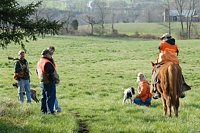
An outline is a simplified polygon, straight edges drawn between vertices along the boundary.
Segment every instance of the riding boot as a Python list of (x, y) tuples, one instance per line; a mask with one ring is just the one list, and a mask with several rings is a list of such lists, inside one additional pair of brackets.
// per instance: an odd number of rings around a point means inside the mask
[(191, 89), (192, 88), (188, 85), (186, 83), (182, 74), (182, 82), (181, 91), (180, 98), (184, 98), (185, 96), (185, 94), (183, 92)]
[(159, 92), (155, 92), (157, 93), (153, 96), (153, 99), (157, 99), (161, 97), (160, 93)]
[(153, 84), (153, 92), (156, 93), (153, 97), (153, 99), (157, 99), (161, 97), (159, 92), (157, 91), (156, 84)]
[(186, 87), (187, 89), (188, 87), (191, 88), (185, 83), (183, 83), (181, 87), (181, 91), (180, 98), (184, 98), (185, 96), (184, 92)]
[(184, 98), (185, 96), (186, 95), (182, 92), (181, 91), (180, 98)]

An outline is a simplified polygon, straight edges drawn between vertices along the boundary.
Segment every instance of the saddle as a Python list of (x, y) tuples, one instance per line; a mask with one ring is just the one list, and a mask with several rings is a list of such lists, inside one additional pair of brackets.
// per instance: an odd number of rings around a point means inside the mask
[(152, 70), (152, 82), (150, 83), (154, 84), (159, 83), (159, 81), (157, 77), (159, 72), (160, 67), (165, 63), (155, 63), (156, 67), (156, 68)]

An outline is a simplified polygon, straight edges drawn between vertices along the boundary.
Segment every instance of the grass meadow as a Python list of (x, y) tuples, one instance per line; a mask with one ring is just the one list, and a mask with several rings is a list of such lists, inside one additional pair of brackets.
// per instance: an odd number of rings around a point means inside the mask
[[(168, 30), (168, 23), (140, 23), (134, 22), (136, 23), (115, 23), (114, 25), (114, 29), (118, 31), (119, 34), (134, 35), (136, 32), (142, 35), (146, 35), (147, 34), (157, 36), (159, 37), (164, 33), (170, 32)], [(171, 22), (171, 33), (172, 37), (179, 38), (180, 38), (181, 26), (180, 22)], [(198, 23), (192, 23), (191, 32), (191, 37), (194, 38), (197, 36), (199, 37), (200, 31), (199, 33), (200, 24)], [(82, 33), (88, 32), (91, 30), (91, 26), (89, 25), (80, 25), (79, 28), (79, 32), (84, 32)], [(113, 25), (109, 24), (105, 24), (105, 30), (107, 34), (108, 34), (112, 33), (111, 26)], [(187, 27), (185, 23), (184, 24), (184, 28), (186, 28)], [(99, 26), (98, 25), (94, 25), (95, 28)]]
[(195, 133), (200, 132), (200, 117), (199, 113), (200, 109), (200, 64), (199, 54), (200, 48), (200, 40), (176, 40), (179, 50), (179, 58), (181, 62), (182, 71), (186, 81), (193, 89), (186, 92), (186, 98), (180, 99), (179, 116), (177, 119), (174, 115), (170, 118), (163, 116), (161, 99), (156, 100), (152, 100), (152, 105), (148, 107), (131, 104), (127, 101), (125, 105), (122, 105), (123, 95), (123, 90), (131, 86), (137, 90), (137, 86), (136, 77), (138, 72), (143, 72), (149, 82), (151, 78), (151, 66), (150, 61), (154, 61), (158, 53), (157, 49), (159, 40), (146, 40), (121, 38), (121, 39), (76, 36), (47, 36), (43, 39), (39, 38), (34, 42), (27, 43), (26, 47), (27, 51), (25, 57), (28, 61), (31, 73), (31, 88), (37, 90), (37, 97), (40, 98), (41, 89), (35, 71), (35, 66), (41, 55), (41, 51), (51, 45), (55, 46), (56, 50), (53, 57), (57, 65), (57, 70), (60, 77), (61, 81), (57, 86), (57, 96), (59, 104), (63, 112), (56, 113), (56, 117), (49, 115), (43, 115), (40, 111), (40, 104), (33, 101), (31, 104), (25, 103), (21, 104), (17, 99), (17, 89), (10, 85), (15, 82), (13, 78), (13, 73), (14, 61), (8, 60), (7, 56), (17, 57), (20, 46), (10, 44), (7, 49), (0, 49), (1, 56), (0, 63), (0, 132), (5, 133), (76, 133), (80, 132), (78, 125), (85, 124), (88, 132), (93, 133)]

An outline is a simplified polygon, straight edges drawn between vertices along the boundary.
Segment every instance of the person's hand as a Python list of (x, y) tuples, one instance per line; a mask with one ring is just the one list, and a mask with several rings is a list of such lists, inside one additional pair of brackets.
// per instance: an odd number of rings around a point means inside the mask
[(55, 82), (57, 84), (59, 84), (60, 80), (58, 79), (56, 79)]
[(26, 65), (24, 65), (23, 64), (22, 69), (25, 69), (26, 67)]

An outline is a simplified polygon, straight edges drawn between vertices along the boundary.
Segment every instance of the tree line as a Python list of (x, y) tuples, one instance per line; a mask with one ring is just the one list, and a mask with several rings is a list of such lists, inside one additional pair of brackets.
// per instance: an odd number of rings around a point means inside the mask
[[(191, 39), (191, 30), (193, 26), (192, 17), (193, 17), (189, 12), (186, 17), (186, 21), (184, 21), (183, 10), (188, 9), (186, 10), (192, 11), (198, 9), (200, 1), (198, 0), (167, 0), (162, 2), (155, 6), (142, 4), (135, 4), (131, 6), (129, 3), (129, 8), (126, 2), (122, 1), (117, 1), (108, 3), (113, 6), (108, 6), (105, 0), (94, 0), (86, 7), (79, 5), (78, 6), (78, 2), (74, 3), (74, 1), (68, 0), (64, 9), (65, 10), (59, 10), (55, 8), (49, 8), (44, 4), (40, 1), (24, 5), (19, 4), (16, 0), (0, 0), (0, 7), (0, 45), (2, 48), (6, 48), (8, 44), (13, 42), (22, 46), (22, 48), (25, 48), (24, 41), (35, 40), (37, 39), (37, 35), (41, 35), (43, 37), (47, 34), (56, 35), (64, 32), (69, 33), (73, 33), (78, 30), (78, 24), (87, 24), (91, 26), (91, 30), (88, 35), (94, 35), (94, 32), (98, 33), (101, 36), (105, 34), (105, 24), (111, 23), (111, 28), (113, 33), (118, 33), (115, 29), (114, 24), (120, 21), (127, 22), (133, 22), (138, 21), (144, 22), (141, 17), (144, 17), (147, 22), (159, 22), (160, 20), (151, 21), (151, 19), (158, 18), (162, 19), (162, 12), (167, 9), (167, 11), (174, 9), (178, 11), (179, 15), (181, 28), (180, 35), (184, 38)], [(164, 25), (168, 28), (168, 32), (171, 33), (171, 19), (169, 14), (168, 17), (168, 21)], [(156, 9), (158, 10), (151, 10)]]

